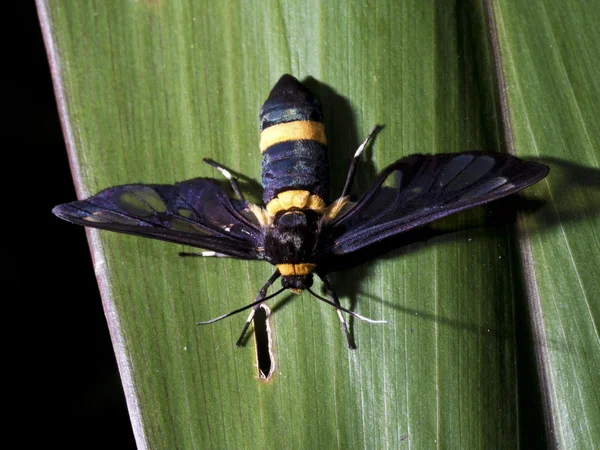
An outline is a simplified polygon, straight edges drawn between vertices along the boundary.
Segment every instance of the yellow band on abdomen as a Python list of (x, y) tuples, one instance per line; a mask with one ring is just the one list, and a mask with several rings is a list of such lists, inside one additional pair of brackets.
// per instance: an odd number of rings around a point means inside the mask
[(310, 263), (300, 263), (298, 264), (277, 264), (277, 268), (282, 276), (307, 275), (311, 273), (317, 265)]
[(311, 140), (319, 142), (324, 145), (326, 144), (326, 139), (324, 127), (323, 123), (312, 121), (292, 121), (294, 122), (283, 123), (271, 126), (261, 132), (260, 149), (262, 153), (268, 148), (278, 143), (296, 140)]
[(313, 194), (305, 190), (289, 190), (280, 193), (267, 204), (265, 208), (269, 215), (273, 216), (278, 212), (282, 210), (287, 210), (292, 208), (305, 209), (309, 209), (317, 211), (323, 210), (326, 206), (324, 200), (317, 195)]

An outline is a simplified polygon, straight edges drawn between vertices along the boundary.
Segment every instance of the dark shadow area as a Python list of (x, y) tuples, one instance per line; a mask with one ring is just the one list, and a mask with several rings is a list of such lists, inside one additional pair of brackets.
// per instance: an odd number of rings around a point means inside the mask
[[(323, 107), (324, 121), (328, 142), (328, 149), (330, 176), (329, 200), (335, 200), (342, 192), (346, 179), (350, 163), (356, 151), (366, 136), (360, 136), (357, 128), (355, 114), (348, 99), (338, 93), (331, 87), (309, 76), (303, 82), (319, 99)], [(359, 297), (358, 291), (363, 279), (370, 275), (367, 266), (361, 266), (350, 272), (339, 272), (332, 274), (330, 280), (341, 299), (347, 298), (351, 301), (344, 306), (354, 311)], [(361, 157), (350, 193), (353, 200), (363, 194), (378, 173), (372, 160), (373, 154), (376, 149), (378, 139), (385, 139), (385, 130), (381, 130), (367, 147)], [(350, 317), (348, 323), (350, 334), (352, 334), (354, 318)], [(319, 291), (324, 295), (324, 289)]]
[[(508, 225), (515, 225), (519, 212), (530, 213), (534, 212), (543, 206), (546, 202), (533, 198), (529, 198), (523, 194), (510, 196), (496, 201), (488, 205), (478, 207), (441, 219), (429, 224), (386, 239), (350, 254), (331, 258), (322, 265), (324, 273), (329, 273), (349, 270), (375, 259), (386, 259), (397, 258), (433, 245), (440, 245), (447, 241), (454, 241), (457, 233), (469, 230), (473, 232), (469, 236), (476, 239), (477, 229), (483, 234), (493, 228), (502, 228)], [(470, 224), (466, 226), (458, 224), (466, 221)], [(461, 217), (469, 219), (456, 220)], [(402, 309), (400, 306), (394, 309)]]
[[(330, 278), (338, 272), (351, 271), (355, 272), (367, 271), (369, 262), (376, 260), (400, 259), (414, 252), (419, 252), (434, 246), (439, 248), (461, 240), (476, 240), (492, 234), (505, 235), (507, 226), (516, 224), (517, 214), (521, 211), (531, 211), (540, 207), (544, 204), (536, 199), (529, 199), (514, 195), (488, 205), (476, 208), (413, 230), (401, 234), (342, 257), (334, 257), (321, 266), (323, 273), (331, 273)], [(359, 298), (384, 304), (389, 308), (412, 315), (417, 315), (424, 320), (434, 322), (467, 332), (480, 333), (499, 339), (505, 332), (498, 327), (483, 325), (436, 316), (425, 311), (414, 308), (408, 308), (393, 301), (376, 297), (357, 290), (352, 294)], [(465, 220), (455, 220), (458, 216), (470, 216), (483, 217), (480, 223), (470, 219), (470, 225), (466, 226), (457, 225)], [(346, 292), (345, 286), (335, 285), (336, 291)], [(478, 215), (477, 210), (483, 212)]]
[[(500, 84), (497, 74), (489, 29), (495, 25), (489, 23), (486, 9), (490, 5), (472, 0), (464, 2), (457, 0), (455, 4), (458, 11), (456, 24), (460, 70), (466, 76), (462, 80), (461, 92), (466, 92), (465, 98), (471, 103), (466, 111), (479, 111), (475, 124), (483, 129), (484, 148), (496, 150), (499, 142), (504, 152), (508, 141), (502, 121), (502, 108), (499, 88)], [(525, 448), (547, 448), (546, 437), (548, 433), (544, 419), (540, 393), (533, 388), (539, 381), (536, 376), (537, 370), (534, 359), (529, 358), (534, 345), (532, 340), (523, 340), (523, 336), (519, 334), (519, 327), (523, 326), (518, 318), (523, 318), (522, 309), (527, 301), (523, 271), (514, 263), (521, 260), (514, 253), (518, 251), (517, 244), (517, 229), (513, 226), (504, 227), (510, 237), (511, 264), (508, 265), (512, 273), (514, 304), (494, 303), (496, 322), (502, 330), (503, 339), (509, 338), (507, 334), (515, 330), (515, 350), (517, 361), (517, 380), (520, 441)], [(527, 207), (538, 208), (544, 204), (523, 204), (523, 197), (513, 196), (491, 204), (498, 207), (493, 214), (495, 219), (507, 218), (512, 222), (516, 221), (518, 210), (514, 209), (515, 204), (509, 200), (520, 199), (518, 205), (525, 210), (525, 214), (533, 212)], [(484, 370), (481, 374), (482, 385), (486, 384), (486, 375)], [(499, 354), (496, 360), (501, 361), (507, 357), (503, 354)], [(506, 323), (509, 317), (516, 318), (514, 323)], [(497, 346), (500, 352), (504, 353), (503, 346)], [(488, 41), (488, 46), (480, 44)], [(472, 133), (478, 132), (473, 128)]]
[(24, 65), (17, 64), (19, 101), (17, 111), (19, 145), (10, 151), (17, 159), (10, 164), (21, 189), (20, 196), (28, 201), (37, 220), (20, 223), (18, 233), (28, 236), (11, 252), (9, 273), (17, 274), (16, 286), (25, 286), (26, 290), (10, 298), (10, 303), (23, 310), (9, 316), (18, 318), (21, 328), (18, 348), (22, 361), (12, 361), (22, 384), (15, 391), (19, 397), (10, 413), (16, 417), (30, 417), (34, 420), (21, 420), (24, 430), (10, 430), (18, 439), (16, 446), (28, 445), (33, 448), (43, 448), (54, 442), (64, 449), (99, 448), (136, 449), (135, 442), (87, 242), (84, 229), (66, 223), (50, 213), (53, 206), (76, 198), (57, 109), (48, 62), (34, 2), (18, 2), (18, 15), (25, 29), (20, 34), (27, 37), (19, 52), (25, 57)]
[(550, 448), (548, 441), (546, 423), (544, 416), (545, 404), (542, 398), (550, 393), (543, 392), (543, 387), (547, 385), (541, 377), (542, 372), (539, 367), (535, 349), (548, 343), (540, 343), (533, 327), (535, 314), (528, 301), (526, 283), (524, 278), (525, 270), (522, 264), (522, 255), (518, 246), (518, 240), (517, 229), (512, 229), (511, 234), (511, 259), (514, 268), (513, 273), (515, 282), (513, 286), (516, 300), (514, 318), (515, 339), (517, 346), (516, 351), (518, 372), (519, 410), (523, 413), (519, 415), (522, 432), (521, 439), (524, 448), (539, 449)]
[[(335, 200), (341, 194), (345, 181), (350, 163), (357, 149), (366, 136), (360, 136), (356, 124), (356, 119), (349, 100), (336, 92), (333, 88), (311, 77), (307, 77), (303, 82), (320, 101), (323, 109), (324, 122), (328, 143), (328, 152), (330, 175), (329, 201)], [(383, 130), (364, 151), (358, 166), (351, 192), (355, 198), (365, 191), (377, 173), (371, 158), (378, 139), (386, 135)]]
[(597, 217), (600, 212), (600, 169), (588, 167), (555, 157), (542, 157), (535, 160), (549, 166), (551, 171), (548, 177), (551, 187), (553, 206), (546, 208), (536, 215), (536, 219), (541, 223), (541, 227), (552, 227), (561, 223), (584, 220)]

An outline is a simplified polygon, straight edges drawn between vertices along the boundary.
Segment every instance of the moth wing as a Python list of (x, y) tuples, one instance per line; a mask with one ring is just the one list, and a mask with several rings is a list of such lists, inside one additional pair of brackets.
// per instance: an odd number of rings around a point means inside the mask
[[(517, 192), (544, 178), (550, 170), (543, 164), (522, 160), (505, 154), (485, 152), (465, 152), (452, 154), (426, 155), (412, 155), (397, 161), (383, 170), (369, 189), (355, 205), (329, 225), (334, 241), (331, 253), (339, 255), (350, 253), (392, 236), (428, 223), (451, 214), (498, 199)], [(392, 186), (383, 186), (390, 177)]]
[(247, 210), (248, 203), (231, 200), (223, 190), (217, 185), (215, 180), (201, 178), (186, 181), (173, 185), (150, 185), (136, 184), (119, 186), (107, 189), (85, 200), (59, 205), (53, 209), (53, 213), (62, 219), (85, 226), (130, 234), (207, 249), (242, 259), (256, 259), (261, 257), (262, 235), (258, 222), (252, 220), (252, 215)]

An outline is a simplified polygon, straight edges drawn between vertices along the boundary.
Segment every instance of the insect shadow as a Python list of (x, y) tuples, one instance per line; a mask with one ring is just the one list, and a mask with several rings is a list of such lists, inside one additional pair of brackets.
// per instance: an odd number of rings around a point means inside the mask
[[(361, 280), (372, 275), (369, 266), (375, 260), (401, 259), (414, 252), (422, 251), (433, 246), (442, 246), (448, 243), (462, 240), (466, 241), (468, 236), (473, 239), (478, 239), (479, 234), (500, 233), (506, 226), (516, 224), (518, 213), (533, 213), (544, 206), (544, 201), (523, 196), (513, 198), (503, 199), (490, 206), (486, 205), (462, 212), (424, 227), (408, 231), (400, 235), (387, 239), (360, 251), (329, 261), (325, 264), (326, 269), (331, 271), (330, 277), (336, 284), (340, 295), (351, 300), (352, 307), (356, 306), (357, 299), (367, 297), (371, 300), (382, 303), (387, 307), (410, 314), (418, 313), (421, 318), (463, 330), (478, 333), (484, 332), (489, 336), (501, 337), (505, 332), (489, 326), (450, 319), (430, 314), (425, 311), (403, 306), (391, 299), (378, 298), (360, 291)], [(349, 320), (349, 325), (354, 325), (352, 316)]]
[(551, 184), (553, 208), (546, 208), (537, 216), (542, 228), (552, 227), (561, 223), (578, 221), (596, 217), (600, 212), (600, 174), (600, 169), (589, 167), (574, 163), (564, 159), (553, 157), (531, 158), (547, 165), (551, 168), (551, 178), (547, 181)]
[[(467, 239), (465, 231), (469, 231), (469, 236), (477, 240), (478, 231), (485, 234), (498, 232), (508, 226), (516, 226), (519, 214), (535, 215), (535, 225), (542, 233), (563, 223), (597, 217), (600, 212), (600, 203), (594, 200), (600, 195), (600, 170), (573, 163), (559, 158), (545, 158), (536, 159), (552, 168), (550, 181), (554, 184), (551, 202), (522, 193), (499, 200), (490, 205), (481, 206), (455, 215), (418, 229), (413, 230), (383, 241), (362, 250), (332, 261), (325, 267), (332, 271), (331, 278), (335, 283), (341, 296), (351, 299), (353, 308), (360, 297), (369, 297), (370, 300), (380, 302), (390, 308), (408, 313), (419, 313), (420, 318), (468, 331), (478, 333), (485, 331), (488, 336), (503, 339), (504, 331), (496, 328), (473, 323), (467, 323), (429, 314), (427, 312), (405, 307), (389, 299), (383, 299), (360, 292), (361, 280), (369, 276), (369, 262), (373, 260), (400, 259), (415, 251), (421, 251), (432, 246), (440, 246), (457, 239)], [(571, 351), (565, 343), (555, 340), (551, 340), (544, 343), (538, 342), (534, 345), (545, 345), (561, 352)], [(525, 280), (515, 280), (516, 297), (526, 299)], [(511, 250), (518, 267), (520, 259), (517, 247)], [(461, 220), (461, 216), (468, 216), (468, 226), (460, 225), (466, 220)], [(517, 315), (525, 314), (517, 304)], [(523, 271), (515, 267), (513, 271), (517, 274)], [(519, 227), (528, 227), (528, 223), (522, 223)], [(349, 325), (353, 326), (353, 318), (349, 319)]]
[[(521, 195), (502, 199), (489, 206), (478, 207), (471, 211), (466, 211), (422, 228), (410, 231), (370, 246), (365, 249), (324, 263), (324, 272), (331, 273), (330, 278), (337, 288), (339, 295), (349, 301), (348, 308), (355, 310), (359, 298), (366, 296), (360, 290), (364, 279), (368, 279), (373, 273), (369, 262), (375, 259), (401, 258), (411, 252), (433, 244), (437, 245), (455, 239), (455, 233), (469, 229), (488, 227), (500, 227), (515, 223), (519, 211), (531, 212), (540, 208), (545, 202)], [(303, 82), (320, 100), (324, 108), (324, 121), (328, 133), (329, 157), (331, 183), (330, 198), (334, 198), (342, 190), (349, 163), (362, 138), (357, 128), (355, 115), (348, 99), (338, 93), (331, 87), (309, 76)], [(364, 192), (378, 173), (373, 162), (373, 156), (377, 149), (377, 138), (374, 143), (368, 146), (363, 155), (358, 169), (352, 194), (355, 199)], [(495, 332), (477, 324), (464, 324), (448, 319), (431, 317), (430, 319), (446, 322), (451, 326), (478, 331)], [(403, 310), (407, 313), (413, 312), (390, 300), (377, 298), (373, 300), (382, 302), (397, 310)], [(278, 303), (273, 312), (283, 307), (295, 297), (291, 296)], [(461, 216), (469, 216), (469, 227), (459, 226)], [(354, 318), (349, 317), (349, 325), (353, 330)], [(425, 318), (426, 314), (420, 314)]]
[[(317, 97), (323, 106), (323, 115), (325, 128), (327, 132), (330, 175), (330, 199), (335, 198), (342, 192), (350, 162), (364, 138), (358, 130), (355, 114), (348, 99), (337, 92), (330, 86), (311, 77), (307, 77), (303, 82)], [(350, 300), (349, 309), (354, 310), (360, 294), (358, 292), (363, 280), (369, 276), (369, 271), (365, 265), (360, 268), (345, 274), (338, 273), (332, 274), (332, 279), (340, 295)], [(354, 179), (354, 184), (351, 194), (355, 199), (365, 192), (378, 173), (373, 162), (373, 154), (376, 150), (377, 138), (364, 151)], [(366, 129), (370, 128), (373, 124), (366, 124)], [(351, 324), (355, 321), (350, 317)], [(385, 124), (380, 127), (384, 130)], [(335, 269), (341, 271), (341, 267)]]

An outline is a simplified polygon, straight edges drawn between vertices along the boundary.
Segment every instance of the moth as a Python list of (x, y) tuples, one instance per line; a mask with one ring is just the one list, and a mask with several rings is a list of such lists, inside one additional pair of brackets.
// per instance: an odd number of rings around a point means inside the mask
[[(203, 160), (219, 171), (229, 182), (237, 198), (231, 198), (212, 178), (197, 178), (172, 185), (132, 184), (109, 188), (87, 199), (56, 206), (52, 212), (59, 217), (77, 224), (197, 247), (206, 251), (183, 256), (228, 257), (249, 260), (263, 260), (275, 266), (275, 270), (251, 304), (200, 324), (212, 323), (247, 309), (251, 311), (236, 344), (240, 346), (260, 304), (286, 290), (298, 293), (305, 291), (336, 309), (349, 348), (356, 348), (342, 312), (370, 322), (375, 322), (341, 306), (337, 295), (327, 276), (324, 261), (343, 257), (448, 215), (513, 194), (543, 179), (550, 172), (547, 166), (503, 154), (478, 151), (430, 155), (415, 154), (401, 159), (386, 167), (355, 202), (349, 196), (360, 156), (379, 127), (374, 127), (353, 156), (341, 194), (332, 202), (328, 202), (329, 175), (326, 138), (321, 105), (314, 95), (293, 76), (286, 74), (275, 84), (260, 112), (263, 198), (264, 206), (254, 204), (246, 200), (235, 178), (224, 167), (209, 159)], [(314, 274), (322, 281), (326, 294), (325, 298), (312, 290)], [(282, 288), (267, 296), (268, 290), (280, 277)]]

